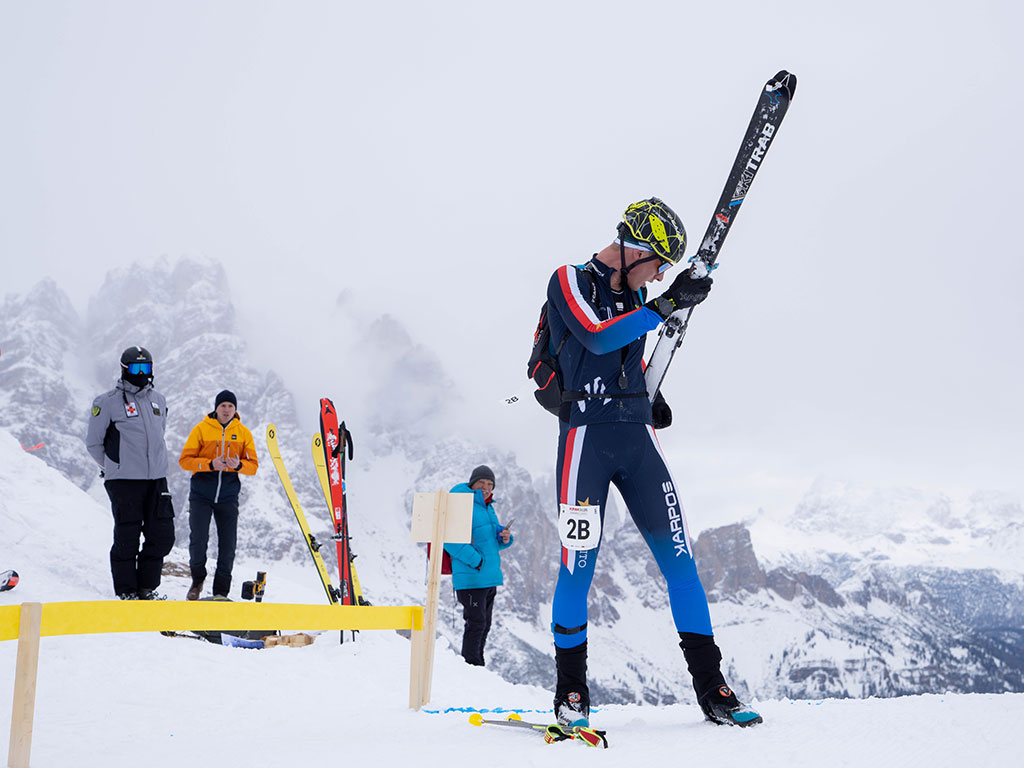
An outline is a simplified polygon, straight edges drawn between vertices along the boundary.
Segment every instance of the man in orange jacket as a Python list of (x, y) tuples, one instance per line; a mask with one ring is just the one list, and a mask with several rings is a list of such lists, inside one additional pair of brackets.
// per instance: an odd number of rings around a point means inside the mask
[(213, 596), (228, 596), (237, 539), (238, 499), (240, 488), (239, 474), (254, 475), (259, 467), (252, 434), (241, 422), (236, 411), (237, 401), (232, 391), (223, 390), (215, 398), (215, 409), (193, 428), (181, 453), (179, 464), (184, 470), (192, 472), (189, 499), (190, 542), (189, 549), (192, 584), (187, 594), (187, 600), (197, 600), (201, 594), (207, 573), (206, 566), (210, 521), (215, 519), (218, 538), (218, 554), (213, 586)]

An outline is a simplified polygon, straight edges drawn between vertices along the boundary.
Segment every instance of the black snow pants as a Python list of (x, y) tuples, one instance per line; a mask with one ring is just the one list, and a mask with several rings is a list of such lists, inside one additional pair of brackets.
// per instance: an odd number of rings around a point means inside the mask
[[(160, 585), (163, 560), (174, 545), (173, 505), (166, 478), (151, 480), (119, 479), (105, 481), (104, 486), (111, 503), (114, 522), (113, 544), (109, 554), (114, 590), (118, 595), (154, 590)], [(143, 542), (140, 550), (140, 538)]]
[(206, 499), (190, 496), (189, 501), (189, 513), (190, 533), (189, 550), (191, 575), (194, 582), (202, 582), (207, 576), (206, 564), (211, 518), (215, 521), (218, 541), (218, 554), (213, 586), (213, 595), (227, 597), (230, 591), (237, 540), (237, 526), (239, 511), (238, 497), (227, 501), (212, 502)]
[(484, 648), (490, 627), (494, 601), (497, 587), (456, 590), (457, 598), (464, 608), (465, 627), (461, 654), (465, 661), (470, 665), (484, 666)]

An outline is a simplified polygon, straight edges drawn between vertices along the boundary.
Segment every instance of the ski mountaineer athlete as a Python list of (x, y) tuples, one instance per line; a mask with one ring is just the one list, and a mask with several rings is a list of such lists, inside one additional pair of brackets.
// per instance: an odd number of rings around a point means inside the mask
[(681, 219), (659, 198), (649, 198), (627, 207), (615, 241), (582, 266), (563, 265), (552, 276), (548, 285), (549, 351), (556, 355), (563, 389), (556, 471), (558, 489), (561, 560), (552, 609), (557, 676), (554, 706), (558, 723), (566, 727), (589, 726), (590, 697), (587, 682), (587, 597), (594, 576), (610, 482), (614, 482), (666, 581), (673, 618), (698, 701), (708, 721), (744, 726), (762, 722), (761, 716), (739, 702), (720, 672), (721, 652), (715, 643), (706, 596), (697, 573), (678, 487), (670, 474), (653, 429), (669, 426), (672, 412), (660, 397), (652, 408), (645, 385), (643, 356), (646, 335), (675, 311), (697, 305), (707, 297), (713, 280), (692, 278), (687, 269), (657, 299), (647, 300), (645, 284), (662, 281), (667, 270), (681, 261), (687, 241)]

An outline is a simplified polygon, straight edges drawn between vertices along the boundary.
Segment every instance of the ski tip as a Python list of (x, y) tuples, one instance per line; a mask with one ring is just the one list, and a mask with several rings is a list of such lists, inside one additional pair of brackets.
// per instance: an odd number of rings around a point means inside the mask
[(574, 734), (574, 738), (584, 742), (589, 746), (604, 749), (608, 749), (608, 744), (605, 731), (588, 728), (576, 728)]
[(797, 76), (785, 70), (780, 70), (775, 76), (768, 81), (766, 88), (770, 90), (784, 89), (787, 95), (790, 100), (794, 97), (797, 83)]
[(484, 723), (484, 719), (480, 713), (473, 712), (469, 717), (469, 721), (471, 725), (478, 726), (482, 726)]

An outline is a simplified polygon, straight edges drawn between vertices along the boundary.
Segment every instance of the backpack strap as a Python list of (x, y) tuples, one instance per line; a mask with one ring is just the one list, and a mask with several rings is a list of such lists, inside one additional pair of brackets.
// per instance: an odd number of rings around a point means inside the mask
[(590, 399), (620, 399), (643, 398), (649, 397), (648, 393), (604, 393), (592, 394), (582, 391), (563, 391), (562, 396), (562, 402), (575, 402)]

